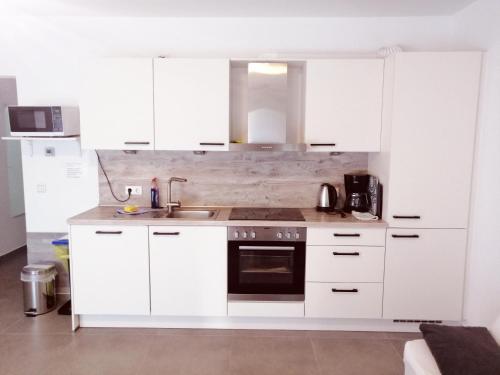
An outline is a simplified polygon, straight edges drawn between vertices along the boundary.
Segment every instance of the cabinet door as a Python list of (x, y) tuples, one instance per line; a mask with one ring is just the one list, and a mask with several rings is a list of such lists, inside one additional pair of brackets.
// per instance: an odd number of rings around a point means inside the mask
[(204, 316), (227, 316), (227, 229), (223, 227), (158, 226), (150, 228), (151, 300), (151, 315)]
[(308, 60), (306, 70), (305, 141), (309, 151), (347, 151), (376, 152), (380, 150), (380, 143), (382, 104), (383, 72), (384, 61), (380, 59), (338, 59), (336, 60)]
[(71, 258), (72, 296), (73, 309), (76, 314), (90, 314), (103, 315), (107, 314), (122, 315), (150, 315), (149, 291), (148, 227), (136, 226), (132, 227), (80, 225), (71, 227), (70, 252)]
[(398, 54), (395, 61), (391, 150), (390, 184), (384, 195), (388, 201), (388, 210), (386, 219), (392, 227), (438, 228), (467, 228), (478, 94), (480, 79), (481, 53), (439, 53), (406, 53)]
[(230, 69), (229, 60), (225, 59), (157, 59), (154, 64), (155, 68), (154, 81), (155, 105), (155, 133), (157, 150), (210, 150), (219, 151), (228, 149), (229, 135), (229, 83)]
[(392, 319), (449, 320), (461, 321), (462, 313), (466, 243), (466, 230), (460, 229), (389, 229), (387, 233), (386, 259), (385, 268), (383, 318)]
[(96, 61), (89, 66), (88, 73), (84, 80), (80, 104), (82, 147), (88, 149), (133, 150), (154, 150), (153, 89), (153, 72), (152, 59), (132, 58), (110, 58)]

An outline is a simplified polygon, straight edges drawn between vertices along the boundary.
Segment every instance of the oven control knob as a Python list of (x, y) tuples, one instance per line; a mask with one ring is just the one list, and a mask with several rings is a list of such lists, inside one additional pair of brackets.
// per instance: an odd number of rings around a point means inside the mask
[(240, 232), (236, 231), (234, 233), (234, 238), (239, 238), (239, 233)]
[(300, 238), (300, 234), (299, 233), (295, 233), (295, 239), (299, 240), (298, 239)]
[(246, 231), (245, 230), (242, 234), (242, 236), (245, 240), (247, 237), (248, 236)]
[(253, 231), (251, 232), (250, 233), (250, 237), (253, 239), (257, 238), (256, 237), (256, 233)]
[(277, 238), (280, 239), (284, 238), (283, 237), (283, 236), (282, 232), (278, 232), (277, 234)]
[(286, 233), (286, 238), (289, 239), (291, 239), (291, 233), (289, 232)]

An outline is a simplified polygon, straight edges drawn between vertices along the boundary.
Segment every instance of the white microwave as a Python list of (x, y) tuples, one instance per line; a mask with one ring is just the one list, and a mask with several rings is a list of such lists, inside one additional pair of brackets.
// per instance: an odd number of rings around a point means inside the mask
[(11, 136), (25, 136), (54, 137), (52, 136), (66, 137), (79, 135), (79, 111), (78, 107), (49, 106), (8, 106), (8, 114)]

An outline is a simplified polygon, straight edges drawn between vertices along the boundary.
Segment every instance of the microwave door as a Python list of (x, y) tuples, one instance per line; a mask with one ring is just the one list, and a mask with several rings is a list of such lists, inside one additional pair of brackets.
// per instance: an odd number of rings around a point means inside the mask
[(53, 132), (54, 129), (52, 111), (50, 107), (37, 108), (35, 107), (10, 107), (9, 112), (10, 126), (12, 135), (27, 135), (27, 133), (34, 133), (35, 136), (38, 133), (48, 133)]

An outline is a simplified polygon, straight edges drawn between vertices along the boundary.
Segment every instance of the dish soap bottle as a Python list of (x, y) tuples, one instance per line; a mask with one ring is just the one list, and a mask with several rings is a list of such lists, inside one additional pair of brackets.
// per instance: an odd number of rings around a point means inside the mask
[(156, 209), (156, 208), (160, 208), (160, 202), (159, 191), (158, 180), (156, 177), (152, 179), (151, 188), (151, 208)]

